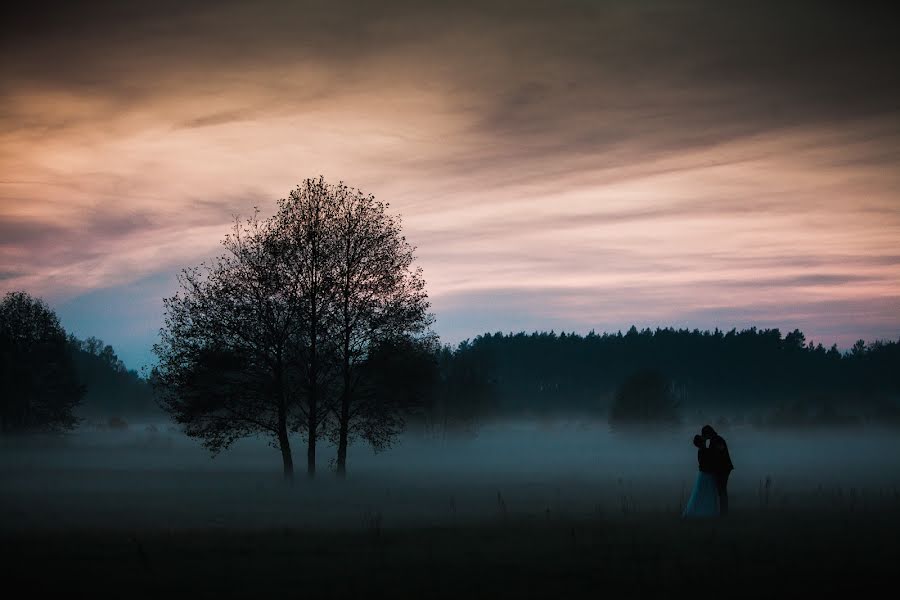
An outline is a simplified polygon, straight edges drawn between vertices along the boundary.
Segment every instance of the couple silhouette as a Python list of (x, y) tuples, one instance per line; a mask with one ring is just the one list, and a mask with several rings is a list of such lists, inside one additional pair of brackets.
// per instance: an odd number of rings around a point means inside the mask
[(682, 515), (687, 518), (723, 516), (728, 513), (728, 501), (727, 486), (729, 475), (734, 468), (725, 440), (709, 425), (704, 425), (700, 434), (694, 436), (693, 442), (697, 449), (699, 473), (690, 497)]

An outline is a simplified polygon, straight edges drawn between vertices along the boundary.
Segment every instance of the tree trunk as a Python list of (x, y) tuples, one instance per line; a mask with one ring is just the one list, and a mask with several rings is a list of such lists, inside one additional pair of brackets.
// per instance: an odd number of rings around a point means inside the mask
[(342, 405), (341, 409), (339, 435), (339, 440), (337, 458), (337, 475), (342, 478), (346, 477), (346, 463), (349, 428), (349, 392), (345, 389), (342, 400)]
[(311, 399), (310, 406), (310, 415), (308, 423), (307, 465), (307, 474), (310, 479), (315, 478), (316, 466), (316, 451), (317, 425), (315, 413), (315, 401)]
[(310, 417), (309, 422), (310, 427), (309, 434), (309, 439), (306, 443), (306, 475), (311, 479), (316, 476), (316, 432), (315, 428), (316, 424), (316, 417)]
[(275, 378), (277, 382), (278, 390), (278, 420), (277, 427), (278, 443), (282, 454), (283, 466), (283, 477), (286, 482), (292, 483), (294, 473), (292, 452), (290, 444), (288, 428), (288, 410), (284, 392), (283, 381), (283, 373), (280, 350), (277, 357), (277, 363), (275, 371)]
[(293, 464), (292, 453), (285, 420), (280, 420), (278, 437), (283, 461), (283, 468), (284, 480), (287, 482), (292, 482), (294, 473)]
[(315, 478), (316, 463), (317, 422), (318, 360), (317, 348), (318, 324), (316, 289), (315, 284), (312, 291), (311, 316), (309, 325), (310, 341), (310, 361), (308, 373), (308, 390), (309, 394), (308, 407), (308, 436), (307, 459), (307, 474), (310, 479)]
[(345, 336), (344, 342), (343, 377), (343, 388), (341, 398), (341, 410), (339, 424), (339, 439), (337, 459), (337, 475), (342, 478), (346, 477), (346, 462), (349, 431), (350, 395), (350, 378), (349, 337)]

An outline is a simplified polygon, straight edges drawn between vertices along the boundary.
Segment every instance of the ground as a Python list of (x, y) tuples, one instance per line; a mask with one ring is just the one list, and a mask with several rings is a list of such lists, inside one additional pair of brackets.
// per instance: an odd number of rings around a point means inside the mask
[(339, 481), (325, 464), (313, 481), (299, 471), (292, 486), (283, 482), (278, 452), (261, 442), (241, 444), (213, 460), (198, 444), (162, 427), (147, 429), (133, 425), (126, 431), (80, 431), (61, 438), (0, 439), (0, 581), (7, 586), (22, 584), (32, 597), (48, 597), (199, 598), (442, 598), (715, 597), (859, 597), (881, 585), (892, 585), (900, 556), (900, 442), (893, 429), (819, 433), (774, 433), (735, 428), (726, 434), (737, 466), (729, 482), (732, 512), (726, 519), (688, 523), (679, 516), (697, 472), (691, 429), (646, 437), (616, 434), (605, 426), (561, 423), (484, 428), (471, 438), (438, 440), (407, 437), (392, 450), (376, 455), (355, 447), (349, 477)]
[(6, 532), (1, 538), (5, 582), (21, 583), (33, 592), (72, 591), (128, 597), (390, 597), (394, 598), (531, 597), (600, 597), (613, 591), (620, 597), (679, 597), (688, 594), (734, 597), (858, 594), (895, 583), (894, 571), (900, 557), (900, 516), (897, 511), (857, 512), (845, 511), (754, 510), (707, 522), (686, 522), (672, 514), (625, 514), (568, 520), (542, 516), (497, 518), (463, 526), (386, 528), (374, 516), (358, 528), (339, 530), (236, 530), (232, 528), (195, 530)]

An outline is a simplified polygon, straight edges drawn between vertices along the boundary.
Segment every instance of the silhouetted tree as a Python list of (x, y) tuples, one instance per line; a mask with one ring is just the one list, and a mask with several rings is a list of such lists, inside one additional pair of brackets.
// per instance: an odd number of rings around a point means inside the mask
[(801, 351), (805, 349), (805, 335), (797, 329), (787, 334), (784, 339), (784, 348), (788, 351)]
[(262, 222), (255, 215), (243, 228), (237, 227), (224, 243), (228, 252), (211, 266), (182, 273), (182, 292), (166, 301), (166, 324), (156, 349), (161, 362), (154, 379), (166, 393), (164, 407), (216, 452), (240, 437), (261, 432), (272, 434), (283, 455), (286, 476), (290, 473), (291, 457), (288, 433), (295, 430), (307, 438), (307, 474), (315, 475), (317, 440), (333, 431), (339, 450), (338, 471), (345, 470), (347, 445), (352, 435), (357, 433), (377, 447), (385, 446), (398, 429), (398, 404), (373, 391), (386, 388), (382, 377), (363, 382), (361, 369), (373, 348), (405, 343), (417, 335), (427, 339), (431, 320), (420, 270), (412, 270), (413, 250), (400, 233), (399, 219), (386, 215), (385, 206), (341, 183), (332, 186), (322, 178), (306, 180), (278, 203), (276, 214)]
[(85, 387), (79, 382), (68, 347), (66, 335), (55, 314), (41, 299), (37, 299), (24, 292), (8, 292), (0, 303), (0, 431), (6, 432), (41, 429), (50, 430), (72, 429), (78, 421), (72, 412), (85, 394)]
[(860, 339), (855, 342), (850, 351), (851, 356), (856, 357), (861, 357), (865, 354), (866, 350), (866, 344), (864, 340)]
[(290, 426), (297, 412), (300, 376), (297, 372), (296, 340), (303, 325), (303, 316), (296, 298), (295, 280), (288, 275), (288, 263), (292, 259), (276, 241), (271, 221), (261, 221), (255, 215), (243, 224), (237, 223), (223, 242), (226, 252), (211, 263), (184, 270), (179, 277), (180, 289), (174, 296), (165, 299), (165, 322), (154, 350), (160, 361), (151, 378), (161, 393), (160, 404), (184, 427), (187, 435), (202, 439), (205, 446), (216, 454), (241, 437), (261, 434), (269, 437), (273, 446), (281, 451), (285, 479), (293, 476), (293, 463), (289, 437)]
[(296, 310), (297, 326), (292, 332), (293, 364), (299, 374), (303, 393), (298, 398), (299, 417), (294, 420), (294, 428), (307, 437), (307, 474), (311, 477), (315, 476), (317, 442), (326, 427), (325, 419), (332, 409), (334, 378), (337, 367), (336, 354), (339, 343), (336, 333), (334, 302), (339, 241), (336, 230), (338, 203), (332, 188), (320, 177), (306, 180), (278, 203), (279, 210), (272, 220), (271, 235), (274, 247), (283, 258), (284, 277), (290, 282), (291, 294), (289, 300)]
[[(413, 269), (414, 249), (401, 233), (400, 219), (386, 213), (387, 206), (373, 197), (341, 184), (324, 186), (323, 193), (334, 206), (334, 220), (330, 228), (334, 236), (333, 277), (333, 310), (338, 368), (339, 401), (334, 414), (337, 420), (337, 473), (345, 475), (348, 444), (354, 432), (359, 432), (376, 447), (384, 447), (397, 430), (391, 403), (371, 402), (372, 394), (359, 393), (360, 367), (370, 356), (370, 351), (377, 345), (414, 352), (409, 337), (424, 334), (432, 321), (421, 269)], [(396, 372), (396, 378), (407, 378), (412, 374)]]

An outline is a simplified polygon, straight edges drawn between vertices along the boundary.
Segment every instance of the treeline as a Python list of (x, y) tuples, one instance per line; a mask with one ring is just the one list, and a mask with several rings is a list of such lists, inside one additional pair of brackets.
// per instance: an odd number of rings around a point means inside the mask
[(86, 387), (86, 392), (77, 413), (88, 418), (129, 418), (137, 416), (163, 416), (162, 412), (156, 404), (151, 386), (136, 370), (127, 368), (111, 346), (94, 336), (81, 340), (70, 334), (67, 339), (68, 346), (79, 382)]
[(799, 329), (784, 335), (777, 329), (716, 330), (712, 331), (664, 328), (638, 330), (634, 326), (625, 333), (580, 334), (545, 332), (483, 335), (463, 342), (455, 349), (444, 348), (439, 356), (440, 382), (427, 413), (429, 420), (455, 422), (494, 416), (572, 413), (607, 415), (617, 391), (629, 377), (641, 372), (659, 372), (669, 384), (669, 392), (684, 413), (697, 412), (738, 415), (765, 421), (797, 421), (839, 413), (889, 420), (898, 420), (897, 400), (900, 395), (900, 343), (880, 341), (867, 344), (861, 339), (847, 353), (808, 341)]
[(67, 334), (54, 311), (42, 300), (19, 291), (7, 293), (0, 303), (0, 432), (71, 429), (79, 423), (79, 416), (118, 417), (157, 411), (149, 384), (134, 371), (128, 371), (112, 347), (93, 337), (83, 340)]

